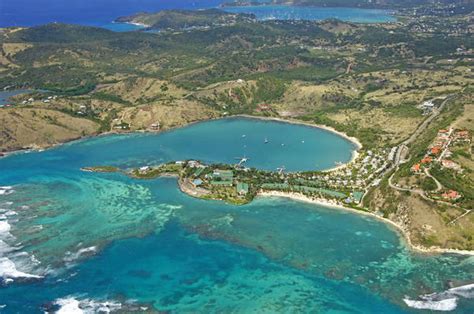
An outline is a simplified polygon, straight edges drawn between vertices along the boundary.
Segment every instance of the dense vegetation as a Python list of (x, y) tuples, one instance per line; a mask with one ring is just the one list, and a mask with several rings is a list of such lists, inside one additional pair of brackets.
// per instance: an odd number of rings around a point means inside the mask
[[(78, 89), (103, 81), (105, 76), (118, 73), (154, 77), (170, 80), (179, 85), (191, 89), (221, 81), (259, 77), (264, 75), (277, 77), (288, 81), (295, 80), (322, 82), (344, 73), (351, 60), (344, 51), (336, 50), (332, 47), (348, 47), (354, 44), (362, 44), (366, 47), (352, 56), (357, 59), (357, 67), (352, 68), (354, 72), (392, 68), (411, 68), (414, 60), (437, 56), (450, 57), (460, 47), (472, 47), (474, 43), (472, 36), (445, 37), (440, 35), (420, 36), (402, 30), (391, 30), (375, 26), (357, 27), (336, 21), (328, 21), (323, 25), (313, 22), (270, 21), (262, 23), (240, 23), (210, 30), (176, 33), (150, 34), (140, 32), (128, 33), (116, 33), (98, 28), (57, 24), (51, 24), (27, 29), (10, 34), (7, 38), (2, 38), (0, 42), (15, 42), (34, 43), (33, 47), (22, 51), (11, 57), (13, 62), (20, 64), (23, 68), (12, 69), (0, 78), (0, 88), (11, 85), (50, 89)], [(338, 33), (327, 31), (328, 27), (347, 27), (356, 29), (350, 32)], [(330, 52), (325, 55), (314, 54), (311, 47), (326, 47)], [(423, 66), (429, 68), (431, 64)]]
[(184, 29), (204, 27), (209, 27), (236, 23), (247, 22), (251, 22), (255, 20), (254, 15), (240, 14), (234, 14), (215, 9), (209, 9), (205, 10), (194, 11), (184, 10), (177, 10), (163, 11), (156, 13), (140, 13), (130, 16), (120, 17), (116, 19), (116, 22), (129, 23), (137, 23), (145, 25), (152, 29), (164, 30), (165, 29)]

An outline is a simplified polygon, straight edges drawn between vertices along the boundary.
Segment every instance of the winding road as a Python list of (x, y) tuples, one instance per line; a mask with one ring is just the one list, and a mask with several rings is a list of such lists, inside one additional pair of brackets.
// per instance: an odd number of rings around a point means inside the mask
[[(414, 142), (417, 138), (428, 126), (443, 110), (449, 101), (454, 98), (454, 95), (449, 95), (444, 99), (439, 108), (434, 108), (432, 114), (428, 118), (424, 120), (410, 137), (399, 145), (396, 152), (393, 166), (389, 168), (386, 172), (387, 173), (395, 169), (395, 170), (391, 175), (388, 180), (389, 186), (393, 189), (400, 191), (406, 191), (412, 193), (418, 194), (424, 199), (428, 201), (439, 203), (451, 206), (465, 211), (464, 213), (447, 223), (449, 224), (453, 224), (460, 219), (467, 215), (471, 213), (472, 211), (450, 203), (429, 198), (422, 189), (413, 189), (400, 187), (394, 184), (393, 184), (392, 180), (395, 174), (398, 170), (401, 163), (407, 162), (410, 159), (404, 160), (400, 160), (404, 149), (408, 149), (408, 145)], [(436, 184), (437, 187), (435, 191), (438, 192), (443, 189), (442, 184), (433, 176), (429, 173), (429, 169), (425, 168), (424, 172), (426, 176), (432, 178)]]

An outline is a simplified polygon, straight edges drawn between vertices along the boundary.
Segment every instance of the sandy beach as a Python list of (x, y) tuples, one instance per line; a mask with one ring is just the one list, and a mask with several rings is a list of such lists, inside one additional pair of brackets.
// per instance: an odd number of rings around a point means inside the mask
[(363, 146), (357, 138), (348, 136), (348, 135), (333, 128), (328, 126), (315, 124), (293, 119), (288, 119), (273, 117), (268, 117), (256, 116), (241, 114), (243, 115), (236, 115), (231, 117), (240, 117), (263, 120), (274, 121), (285, 123), (295, 124), (308, 126), (325, 130), (336, 134), (346, 139), (351, 142), (356, 146), (359, 151)]
[(354, 144), (356, 148), (352, 153), (351, 160), (348, 162), (322, 171), (324, 172), (329, 172), (337, 170), (346, 168), (350, 164), (357, 159), (359, 155), (359, 151), (363, 146), (357, 138), (348, 136), (348, 135), (333, 128), (328, 126), (309, 123), (298, 120), (291, 119), (287, 119), (272, 117), (265, 117), (248, 115), (242, 114), (244, 115), (236, 115), (231, 117), (240, 117), (252, 119), (256, 119), (268, 121), (273, 121), (298, 125), (302, 125), (315, 128), (322, 129), (329, 132), (336, 134)]
[[(409, 248), (420, 253), (431, 254), (450, 253), (468, 255), (474, 255), (474, 251), (459, 250), (453, 249), (445, 249), (437, 247), (427, 248), (413, 244), (411, 241), (409, 232), (404, 226), (400, 225), (393, 221), (370, 212), (366, 211), (357, 210), (343, 206), (333, 201), (320, 198), (311, 198), (299, 193), (292, 192), (270, 191), (266, 191), (258, 193), (257, 197), (279, 197), (290, 198), (298, 201), (307, 202), (348, 211), (373, 217), (386, 223), (403, 235), (402, 237)], [(355, 138), (349, 136), (330, 127), (322, 125), (318, 125), (296, 120), (270, 117), (263, 117), (247, 115), (236, 115), (226, 118), (236, 118), (241, 117), (246, 118), (280, 122), (284, 123), (297, 124), (322, 129), (336, 134), (344, 138), (353, 143), (356, 147), (352, 154), (351, 160), (344, 164), (323, 171), (329, 172), (344, 168), (351, 164), (359, 155), (358, 150), (362, 149), (362, 144)], [(193, 124), (224, 118), (220, 117), (199, 121), (191, 122), (185, 125), (164, 130), (157, 132), (147, 131), (147, 130), (131, 132), (118, 132), (112, 131), (83, 137), (62, 143), (53, 144), (49, 147), (34, 147), (29, 149), (6, 152), (4, 152), (4, 157), (20, 153), (27, 153), (32, 151), (36, 151), (59, 146), (68, 143), (86, 140), (90, 138), (115, 134), (138, 133), (159, 133), (168, 132), (181, 127), (186, 127)], [(182, 190), (192, 196), (194, 194), (181, 187)]]
[(367, 211), (358, 210), (340, 205), (334, 201), (332, 201), (320, 198), (312, 198), (299, 193), (293, 192), (271, 191), (260, 191), (257, 195), (257, 197), (274, 197), (287, 198), (298, 201), (315, 204), (351, 212), (368, 216), (381, 221), (387, 224), (400, 234), (403, 241), (410, 249), (416, 252), (426, 254), (444, 254), (448, 253), (453, 254), (467, 255), (474, 256), (474, 251), (438, 248), (438, 247), (427, 248), (413, 244), (411, 241), (409, 232), (402, 226), (389, 219), (383, 217)]

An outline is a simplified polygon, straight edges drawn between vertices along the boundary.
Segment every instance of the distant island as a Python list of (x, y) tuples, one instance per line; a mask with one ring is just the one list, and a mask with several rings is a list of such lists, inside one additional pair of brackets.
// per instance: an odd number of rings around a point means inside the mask
[(197, 28), (209, 28), (219, 26), (225, 26), (234, 25), (238, 23), (255, 22), (255, 17), (250, 14), (238, 14), (230, 13), (217, 9), (207, 9), (194, 11), (188, 10), (176, 10), (162, 11), (155, 13), (139, 13), (129, 16), (118, 17), (114, 22), (121, 23), (129, 23), (143, 26), (150, 29), (163, 30), (179, 30)]

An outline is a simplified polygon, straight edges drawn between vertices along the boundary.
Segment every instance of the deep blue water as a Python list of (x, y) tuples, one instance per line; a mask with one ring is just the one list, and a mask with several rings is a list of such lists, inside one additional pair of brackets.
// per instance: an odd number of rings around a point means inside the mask
[[(333, 134), (308, 127), (244, 119), (228, 119), (199, 124), (158, 135), (105, 136), (67, 144), (51, 150), (14, 155), (0, 160), (0, 275), (4, 280), (4, 286), (0, 286), (0, 305), (2, 313), (38, 313), (58, 300), (73, 306), (75, 300), (81, 301), (81, 306), (97, 310), (100, 303), (106, 300), (124, 303), (130, 300), (164, 311), (210, 313), (287, 312), (348, 313), (402, 313), (410, 310), (404, 303), (403, 298), (419, 300), (419, 295), (447, 290), (449, 282), (463, 286), (474, 281), (474, 259), (456, 255), (422, 256), (408, 251), (396, 232), (380, 221), (340, 210), (278, 198), (263, 198), (241, 207), (220, 202), (194, 199), (180, 192), (175, 179), (135, 180), (122, 175), (83, 172), (78, 169), (83, 166), (110, 164), (126, 167), (189, 157), (215, 162), (233, 162), (235, 154), (242, 153), (245, 145), (253, 166), (270, 169), (282, 163), (296, 170), (341, 159), (341, 155), (350, 156), (351, 144)], [(462, 295), (449, 291), (436, 297), (456, 304), (456, 313), (471, 313), (474, 306), (473, 289), (468, 287)], [(423, 300), (422, 305), (439, 306), (437, 300)], [(43, 275), (43, 280), (27, 279), (28, 275)], [(298, 147), (305, 138), (304, 154)], [(282, 138), (287, 142), (288, 150), (280, 145)], [(270, 144), (263, 144), (263, 137), (269, 137)]]
[[(118, 17), (141, 12), (154, 12), (167, 9), (201, 9), (217, 7), (225, 0), (102, 0), (71, 0), (67, 1), (61, 0), (1, 0), (0, 5), (0, 27), (15, 26), (30, 26), (56, 22), (69, 23), (104, 27), (116, 31), (130, 31), (138, 29), (136, 26), (110, 23)], [(318, 20), (330, 18), (337, 18), (348, 21), (369, 23), (388, 22), (396, 20), (387, 11), (379, 10), (371, 10), (352, 8), (326, 8), (279, 6), (267, 5), (269, 6), (230, 8), (224, 8), (228, 11), (236, 12), (254, 13), (260, 19), (299, 19)]]
[(70, 0), (66, 1), (62, 0), (2, 0), (0, 3), (0, 27), (13, 26), (26, 26), (39, 25), (52, 22), (58, 22), (99, 26), (107, 25), (118, 17), (146, 11), (153, 12), (168, 9), (198, 9), (214, 7), (218, 6), (223, 0), (111, 0)]

